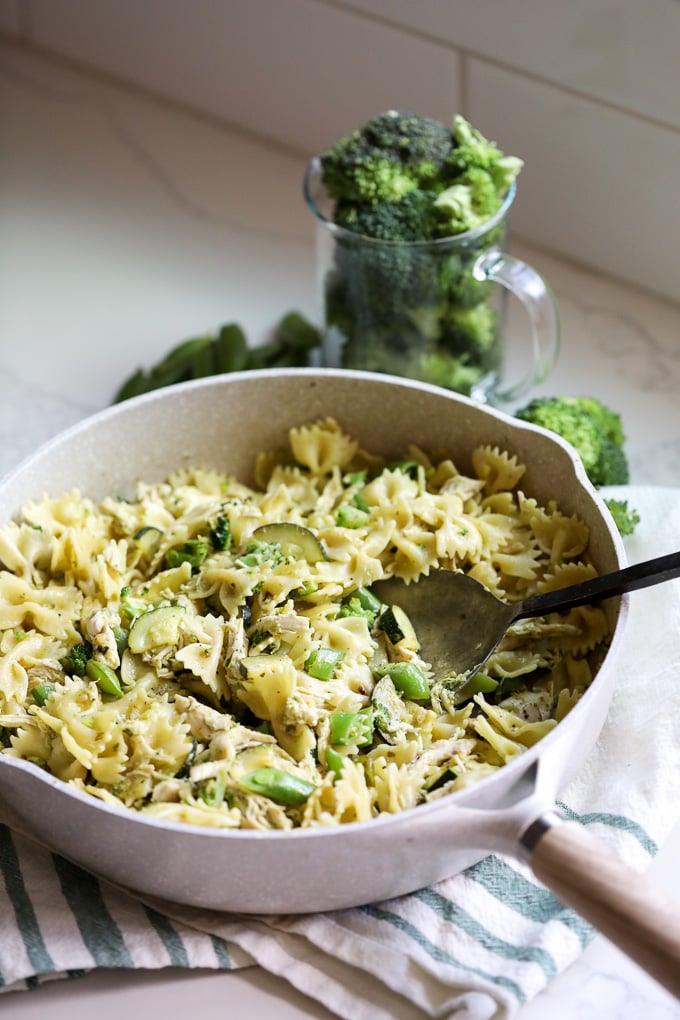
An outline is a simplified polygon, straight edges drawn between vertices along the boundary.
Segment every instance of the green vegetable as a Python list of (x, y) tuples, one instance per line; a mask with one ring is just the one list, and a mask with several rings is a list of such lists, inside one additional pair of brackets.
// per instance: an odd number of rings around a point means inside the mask
[(321, 159), (324, 183), (330, 195), (338, 201), (361, 202), (396, 201), (420, 187), (429, 185), (440, 176), (452, 154), (455, 143), (451, 131), (438, 121), (415, 114), (388, 111), (375, 117), (361, 128), (342, 138), (322, 154)]
[(170, 348), (165, 356), (148, 370), (139, 368), (120, 386), (112, 401), (117, 403), (143, 393), (169, 385), (212, 375), (252, 369), (291, 366), (306, 367), (309, 363), (311, 352), (320, 345), (320, 332), (298, 312), (292, 311), (282, 317), (273, 330), (271, 341), (259, 347), (250, 348), (244, 330), (236, 322), (223, 325), (215, 335), (205, 335), (184, 340)]
[(88, 677), (96, 682), (102, 692), (117, 697), (121, 697), (123, 693), (119, 678), (114, 669), (99, 661), (94, 659), (90, 659), (87, 664), (86, 671)]
[(215, 350), (215, 371), (219, 374), (243, 370), (248, 367), (248, 347), (246, 337), (241, 327), (233, 323), (221, 328), (214, 342)]
[(493, 693), (499, 687), (499, 682), (486, 674), (482, 673), (478, 673), (468, 680), (463, 680), (456, 688), (454, 696), (454, 704), (459, 705), (469, 700), (477, 693)]
[(152, 558), (158, 547), (163, 534), (162, 530), (154, 526), (145, 526), (138, 530), (133, 537), (133, 540), (139, 549), (142, 556), (148, 559)]
[(335, 236), (334, 264), (324, 280), (326, 323), (340, 337), (342, 366), (414, 377), (468, 394), (483, 377), (498, 370), (500, 359), (497, 314), (486, 304), (494, 284), (477, 278), (474, 268), (480, 255), (503, 242), (502, 224), (458, 246), (412, 244), (454, 237), (483, 226), (500, 210), (523, 162), (504, 153), (459, 115), (450, 127), (421, 115), (388, 110), (329, 147), (320, 157), (321, 178), (334, 204), (333, 221), (344, 230)]
[(44, 706), (50, 695), (51, 695), (55, 688), (55, 684), (49, 681), (45, 681), (35, 686), (32, 690), (32, 696), (37, 705)]
[(415, 630), (408, 616), (399, 606), (394, 605), (385, 607), (376, 621), (377, 628), (385, 633), (392, 645), (401, 645), (413, 651), (418, 651), (420, 645)]
[(351, 529), (357, 529), (367, 525), (369, 517), (369, 513), (354, 504), (347, 504), (339, 508), (336, 517), (336, 526)]
[(315, 790), (315, 784), (278, 768), (263, 767), (243, 775), (239, 781), (239, 785), (248, 792), (263, 795), (276, 802), (288, 806), (301, 806)]
[(184, 607), (177, 605), (163, 606), (146, 611), (136, 618), (129, 632), (128, 639), (129, 649), (136, 654), (145, 652), (157, 647), (176, 644), (179, 638), (179, 629), (185, 613)]
[(231, 528), (229, 519), (226, 514), (220, 512), (210, 533), (210, 537), (214, 548), (218, 550), (226, 550), (231, 547), (232, 539)]
[[(629, 480), (629, 468), (625, 448), (625, 439), (621, 416), (597, 398), (581, 396), (559, 395), (550, 397), (535, 398), (524, 407), (515, 412), (519, 419), (544, 428), (560, 436), (574, 447), (592, 484), (597, 487), (612, 485), (626, 485)], [(636, 511), (614, 501), (613, 516), (622, 535), (631, 534), (639, 521), (639, 516)]]
[(167, 565), (172, 568), (180, 566), (182, 563), (187, 562), (191, 565), (193, 572), (197, 571), (208, 555), (210, 550), (206, 541), (202, 539), (191, 539), (182, 545), (168, 550), (165, 557)]
[(247, 544), (244, 555), (237, 559), (237, 564), (249, 567), (255, 567), (267, 562), (271, 563), (275, 566), (282, 561), (283, 555), (279, 544), (256, 540), (254, 539)]
[(112, 628), (117, 650), (120, 656), (128, 646), (128, 632), (124, 628), (118, 627), (114, 627)]
[(148, 604), (142, 600), (132, 597), (130, 586), (126, 586), (121, 589), (120, 596), (120, 606), (122, 614), (130, 624), (140, 615), (149, 609)]
[(304, 664), (304, 669), (314, 678), (326, 681), (332, 679), (335, 675), (338, 666), (346, 656), (344, 651), (323, 647), (314, 651), (309, 655)]
[(411, 700), (427, 700), (430, 696), (430, 691), (426, 676), (418, 665), (412, 662), (398, 662), (379, 666), (376, 671), (378, 676), (389, 676), (393, 683), (395, 688)]
[(260, 526), (254, 530), (252, 537), (255, 542), (266, 543), (278, 546), (282, 555), (287, 558), (306, 560), (309, 564), (313, 564), (327, 559), (327, 555), (323, 546), (310, 529), (294, 523), (283, 522)]
[(637, 525), (640, 521), (639, 513), (633, 508), (628, 506), (628, 500), (618, 500), (611, 498), (607, 498), (605, 503), (613, 517), (617, 527), (621, 535), (625, 536), (633, 533)]
[(327, 768), (334, 773), (336, 779), (341, 776), (344, 765), (344, 756), (331, 747), (327, 747), (325, 753)]
[(332, 745), (343, 746), (353, 744), (364, 746), (371, 743), (373, 730), (373, 714), (371, 708), (365, 708), (356, 713), (340, 712), (333, 712), (330, 716), (330, 741)]
[(359, 587), (343, 599), (340, 611), (340, 617), (344, 617), (353, 616), (366, 618), (370, 626), (372, 626), (382, 607), (382, 603), (372, 592), (365, 588)]
[(61, 662), (62, 667), (67, 675), (73, 675), (81, 677), (85, 676), (87, 663), (91, 657), (93, 652), (93, 645), (89, 642), (85, 641), (76, 644), (71, 647)]
[(226, 790), (227, 780), (227, 775), (225, 770), (221, 770), (217, 776), (207, 780), (200, 786), (197, 792), (201, 800), (209, 807), (219, 807), (223, 802)]

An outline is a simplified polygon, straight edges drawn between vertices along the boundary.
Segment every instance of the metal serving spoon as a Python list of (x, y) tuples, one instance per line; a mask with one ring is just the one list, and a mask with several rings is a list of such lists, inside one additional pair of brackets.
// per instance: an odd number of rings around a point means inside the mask
[(409, 585), (395, 577), (373, 583), (372, 589), (384, 603), (398, 605), (409, 617), (423, 649), (423, 657), (432, 665), (435, 676), (466, 673), (470, 678), (480, 669), (499, 643), (512, 623), (518, 620), (564, 610), (663, 582), (680, 575), (680, 551), (678, 551), (557, 590), (534, 596), (513, 604), (504, 603), (472, 578), (461, 572), (437, 570)]

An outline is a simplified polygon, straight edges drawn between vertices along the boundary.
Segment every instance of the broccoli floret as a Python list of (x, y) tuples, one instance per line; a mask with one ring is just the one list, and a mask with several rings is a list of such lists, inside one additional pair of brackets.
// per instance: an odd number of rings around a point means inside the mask
[(322, 180), (330, 196), (339, 201), (360, 202), (395, 201), (437, 177), (452, 151), (454, 142), (452, 131), (440, 122), (418, 114), (388, 111), (373, 118), (361, 128), (342, 138), (321, 155)]
[[(522, 420), (541, 426), (559, 435), (573, 446), (579, 454), (588, 478), (596, 487), (626, 484), (629, 480), (629, 467), (624, 445), (625, 441), (621, 416), (596, 398), (576, 396), (557, 396), (534, 399), (525, 407), (516, 412), (516, 416)], [(612, 514), (622, 534), (630, 534), (639, 518), (636, 511), (625, 508)]]
[(627, 459), (624, 449), (606, 437), (602, 442), (597, 461), (589, 476), (594, 485), (598, 486), (611, 485), (623, 485), (629, 482), (629, 468)]
[(413, 190), (397, 201), (381, 201), (369, 203), (342, 202), (336, 207), (334, 218), (336, 224), (356, 233), (382, 240), (397, 242), (411, 242), (431, 239), (437, 226), (437, 218), (435, 214), (435, 197), (431, 192), (420, 190)]
[(59, 661), (66, 675), (84, 677), (85, 675), (87, 662), (91, 657), (93, 653), (93, 647), (91, 643), (87, 641), (83, 641), (72, 646), (64, 657)]
[(437, 196), (434, 205), (437, 218), (436, 229), (439, 236), (448, 236), (468, 231), (480, 226), (488, 220), (500, 209), (503, 199), (491, 175), (487, 170), (477, 167), (471, 167), (457, 178), (456, 182)]
[(578, 453), (589, 478), (596, 467), (598, 461), (603, 439), (598, 422), (589, 410), (574, 398), (554, 397), (534, 398), (527, 406), (515, 413), (520, 419), (547, 429), (559, 435), (573, 446)]
[(613, 517), (616, 525), (621, 535), (625, 536), (633, 533), (640, 520), (639, 514), (635, 509), (628, 506), (627, 500), (617, 500), (612, 498), (604, 499), (604, 501)]
[(180, 546), (169, 549), (165, 556), (165, 560), (168, 567), (173, 568), (181, 566), (184, 562), (188, 562), (194, 572), (198, 570), (210, 552), (210, 547), (206, 540), (198, 538), (189, 540)]
[(595, 486), (621, 484), (627, 484), (629, 477), (628, 463), (623, 446), (624, 438), (620, 416), (594, 397), (557, 396), (534, 399), (524, 408), (516, 412), (517, 417), (555, 432), (575, 447), (580, 456), (589, 479)]
[(487, 139), (460, 115), (456, 115), (453, 124), (453, 133), (455, 140), (455, 146), (447, 162), (449, 171), (455, 175), (464, 174), (471, 168), (477, 168), (488, 172), (492, 178), (497, 189), (503, 194), (516, 178), (523, 166), (523, 161), (516, 157), (504, 155), (495, 142)]

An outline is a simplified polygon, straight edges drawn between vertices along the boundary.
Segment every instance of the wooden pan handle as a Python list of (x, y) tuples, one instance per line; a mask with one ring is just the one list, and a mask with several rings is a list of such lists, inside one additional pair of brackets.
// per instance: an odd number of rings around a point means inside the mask
[(520, 841), (529, 852), (531, 866), (535, 876), (562, 901), (576, 911), (674, 995), (680, 999), (680, 905), (663, 894), (645, 877), (628, 866), (612, 851), (577, 823), (563, 820), (550, 812), (531, 825)]

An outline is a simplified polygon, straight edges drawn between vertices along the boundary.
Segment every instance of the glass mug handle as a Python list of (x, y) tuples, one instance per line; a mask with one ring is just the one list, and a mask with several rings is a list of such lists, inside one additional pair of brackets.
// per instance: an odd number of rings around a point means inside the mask
[(473, 266), (473, 276), (480, 281), (493, 281), (506, 288), (521, 301), (529, 316), (532, 346), (532, 363), (524, 377), (506, 388), (500, 387), (493, 393), (496, 400), (508, 402), (525, 395), (532, 387), (545, 379), (555, 364), (559, 349), (559, 319), (556, 303), (551, 290), (541, 276), (530, 266), (518, 259), (497, 250), (492, 250), (480, 255)]

